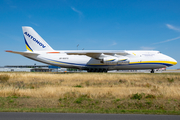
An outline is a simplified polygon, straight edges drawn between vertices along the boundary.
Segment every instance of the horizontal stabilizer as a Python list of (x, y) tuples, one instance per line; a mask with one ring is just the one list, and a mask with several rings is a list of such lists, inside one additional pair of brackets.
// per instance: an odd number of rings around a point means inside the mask
[(24, 52), (12, 51), (8, 50), (5, 52), (8, 52), (18, 54), (25, 56), (30, 55), (40, 55), (38, 53), (30, 52), (26, 51), (28, 52)]

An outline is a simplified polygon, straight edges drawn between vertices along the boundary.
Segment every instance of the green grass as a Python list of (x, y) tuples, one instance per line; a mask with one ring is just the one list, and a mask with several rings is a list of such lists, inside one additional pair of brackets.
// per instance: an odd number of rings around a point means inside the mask
[(2, 82), (3, 83), (8, 81), (10, 77), (9, 75), (0, 75), (0, 82)]
[(176, 111), (160, 110), (147, 110), (143, 109), (139, 110), (135, 109), (136, 110), (130, 109), (132, 110), (120, 109), (121, 110), (113, 109), (102, 109), (98, 110), (90, 109), (84, 109), (80, 108), (80, 109), (62, 108), (0, 108), (0, 112), (38, 112), (55, 113), (99, 113), (116, 114), (158, 114), (175, 115), (180, 115), (180, 111)]
[(83, 86), (79, 85), (77, 85), (73, 87), (77, 87), (81, 88)]
[(0, 97), (0, 112), (43, 112), (64, 113), (107, 113), (120, 114), (124, 113), (129, 114), (167, 114), (180, 115), (180, 109), (179, 111), (180, 101), (176, 100), (167, 100), (155, 99), (153, 96), (153, 100), (151, 97), (147, 99), (146, 97), (142, 97), (140, 100), (136, 99), (115, 99), (111, 98), (107, 99), (91, 99), (90, 96), (86, 95), (81, 95), (77, 97), (62, 98), (56, 99), (48, 98), (50, 99), (41, 99), (26, 97), (19, 97), (15, 96), (5, 97)]

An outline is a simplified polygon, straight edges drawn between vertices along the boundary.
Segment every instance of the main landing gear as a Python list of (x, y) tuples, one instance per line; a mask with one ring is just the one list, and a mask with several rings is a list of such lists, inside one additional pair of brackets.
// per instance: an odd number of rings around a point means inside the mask
[(90, 68), (86, 70), (88, 71), (86, 72), (102, 72), (107, 73), (108, 70), (103, 68)]
[(152, 68), (151, 73), (154, 73), (154, 69), (153, 70)]

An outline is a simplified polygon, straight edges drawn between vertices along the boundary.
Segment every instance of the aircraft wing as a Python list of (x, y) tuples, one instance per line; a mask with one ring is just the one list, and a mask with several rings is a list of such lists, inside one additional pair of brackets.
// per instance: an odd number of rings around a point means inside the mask
[(97, 59), (103, 54), (106, 55), (113, 55), (111, 56), (118, 55), (128, 55), (130, 54), (125, 51), (121, 51), (117, 50), (119, 51), (114, 50), (110, 51), (112, 50), (85, 50), (79, 51), (81, 50), (77, 51), (79, 50), (75, 51), (66, 51), (65, 53), (69, 55), (84, 55)]

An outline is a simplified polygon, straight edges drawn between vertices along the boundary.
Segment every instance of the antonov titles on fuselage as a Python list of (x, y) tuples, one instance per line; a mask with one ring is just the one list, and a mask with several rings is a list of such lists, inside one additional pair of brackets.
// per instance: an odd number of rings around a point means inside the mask
[(74, 68), (83, 70), (87, 70), (89, 72), (106, 72), (110, 70), (134, 70), (151, 69), (151, 73), (153, 73), (154, 69), (168, 67), (177, 64), (177, 61), (174, 59), (157, 51), (147, 51), (117, 50), (56, 50), (52, 49), (50, 45), (32, 28), (30, 27), (22, 27), (26, 47), (27, 51), (23, 52), (11, 51), (5, 51), (8, 52), (19, 54), (23, 56), (43, 63), (61, 67), (66, 68)]

